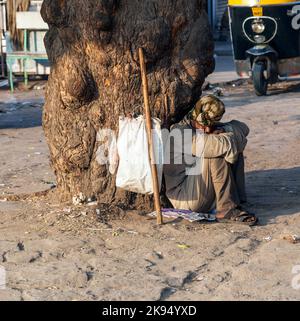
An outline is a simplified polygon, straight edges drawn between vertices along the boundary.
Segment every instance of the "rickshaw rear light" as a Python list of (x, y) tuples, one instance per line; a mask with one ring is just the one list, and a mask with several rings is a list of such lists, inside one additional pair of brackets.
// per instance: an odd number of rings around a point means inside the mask
[(261, 35), (255, 35), (254, 38), (255, 42), (260, 44), (265, 42), (266, 40), (265, 36)]
[(264, 32), (265, 30), (265, 26), (262, 20), (255, 20), (252, 24), (252, 28), (253, 32), (254, 32), (258, 34), (260, 34)]
[(268, 43), (272, 41), (277, 34), (278, 26), (277, 22), (274, 18), (267, 16), (263, 16), (261, 17), (249, 17), (245, 19), (242, 26), (243, 32), (246, 38), (251, 42), (257, 44)]

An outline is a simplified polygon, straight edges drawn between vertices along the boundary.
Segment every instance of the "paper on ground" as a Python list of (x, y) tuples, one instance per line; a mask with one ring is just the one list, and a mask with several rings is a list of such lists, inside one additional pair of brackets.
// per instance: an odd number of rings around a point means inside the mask
[[(207, 221), (211, 222), (216, 221), (215, 214), (198, 213), (186, 210), (166, 209), (162, 209), (162, 213), (163, 217), (168, 218), (174, 218), (174, 219), (178, 218), (182, 218), (191, 222)], [(149, 216), (156, 217), (156, 212), (151, 212), (153, 213), (148, 214)]]

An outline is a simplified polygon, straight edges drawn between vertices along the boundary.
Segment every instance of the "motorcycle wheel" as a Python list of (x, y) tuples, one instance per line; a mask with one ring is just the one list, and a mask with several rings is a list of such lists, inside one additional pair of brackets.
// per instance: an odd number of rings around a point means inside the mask
[(265, 63), (260, 61), (261, 62), (256, 62), (253, 64), (252, 73), (253, 83), (256, 95), (259, 96), (263, 96), (267, 94), (268, 85), (268, 81), (265, 77), (265, 72), (266, 68)]

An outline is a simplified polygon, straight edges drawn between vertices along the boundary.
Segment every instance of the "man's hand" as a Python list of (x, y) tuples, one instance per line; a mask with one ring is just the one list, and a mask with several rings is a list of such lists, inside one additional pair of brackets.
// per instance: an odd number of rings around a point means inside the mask
[(191, 124), (195, 129), (202, 130), (207, 134), (213, 134), (217, 135), (220, 134), (225, 133), (225, 132), (224, 128), (221, 127), (217, 128), (212, 126), (212, 127), (207, 126), (203, 126), (197, 122), (195, 121), (191, 121)]
[(224, 128), (216, 128), (218, 129), (214, 129), (214, 132), (213, 130), (212, 134), (217, 135), (225, 133), (225, 132)]

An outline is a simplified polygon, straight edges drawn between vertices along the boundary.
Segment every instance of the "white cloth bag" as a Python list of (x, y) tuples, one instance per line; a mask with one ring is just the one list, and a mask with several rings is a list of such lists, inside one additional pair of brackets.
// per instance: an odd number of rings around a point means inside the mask
[[(150, 163), (148, 149), (148, 142), (146, 128), (146, 123), (144, 117), (141, 116), (137, 118), (127, 118), (121, 117), (119, 120), (119, 135), (117, 145), (119, 157), (119, 165), (116, 180), (116, 186), (118, 187), (132, 192), (144, 194), (153, 194), (153, 187)], [(163, 167), (163, 145), (161, 129), (161, 122), (157, 119), (153, 119), (153, 128), (152, 133), (153, 137), (154, 151), (158, 174), (159, 185), (161, 186)]]

